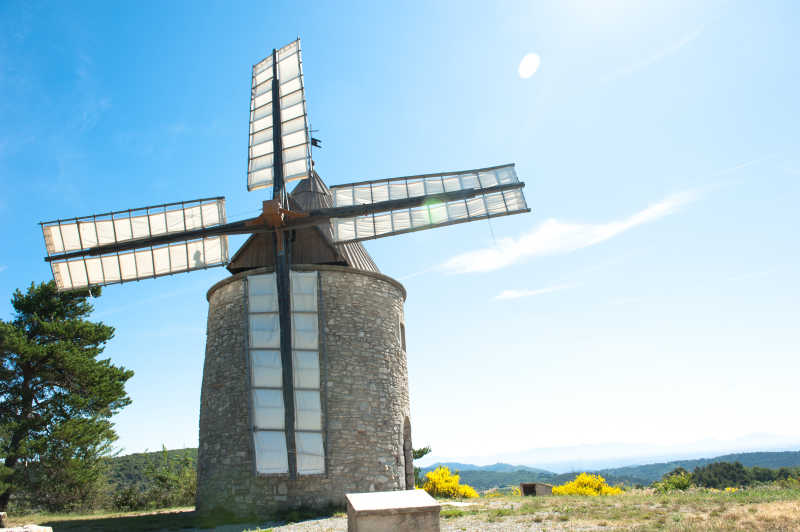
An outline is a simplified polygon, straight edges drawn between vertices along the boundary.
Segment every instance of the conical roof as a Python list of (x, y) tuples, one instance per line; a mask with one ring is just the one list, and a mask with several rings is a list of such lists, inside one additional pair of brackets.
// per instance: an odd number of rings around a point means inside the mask
[[(310, 178), (300, 181), (290, 195), (290, 200), (293, 200), (301, 211), (307, 212), (314, 209), (333, 207), (333, 196), (330, 190), (320, 177), (316, 171), (312, 171)], [(379, 269), (369, 254), (360, 242), (355, 242), (339, 244), (333, 244), (333, 230), (330, 221), (317, 226), (329, 244), (335, 248), (349, 266), (362, 270), (380, 273)]]
[[(312, 227), (298, 229), (292, 252), (293, 263), (314, 264), (334, 264), (347, 266), (360, 270), (381, 273), (369, 253), (360, 242), (333, 244), (333, 231), (330, 222), (325, 222)], [(264, 266), (274, 265), (274, 255), (271, 236), (262, 233), (252, 235), (232, 258), (227, 269), (233, 273)], [(312, 170), (312, 175), (307, 179), (300, 181), (289, 196), (290, 209), (302, 212), (333, 206), (333, 197), (331, 192), (316, 172)]]
[(290, 194), (290, 198), (295, 202), (300, 210), (307, 212), (314, 209), (325, 208), (329, 208), (333, 206), (333, 198), (330, 190), (315, 171), (312, 171), (311, 177), (307, 179), (301, 180)]

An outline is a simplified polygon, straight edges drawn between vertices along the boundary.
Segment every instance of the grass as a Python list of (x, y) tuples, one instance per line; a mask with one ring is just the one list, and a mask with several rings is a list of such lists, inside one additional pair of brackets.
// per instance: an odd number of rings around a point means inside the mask
[[(253, 517), (237, 518), (230, 514), (226, 515), (222, 512), (217, 512), (213, 517), (196, 515), (193, 507), (170, 508), (151, 511), (121, 512), (101, 511), (83, 514), (60, 514), (34, 513), (9, 516), (10, 526), (21, 526), (25, 524), (35, 524), (51, 527), (59, 532), (66, 531), (104, 532), (108, 531), (137, 532), (172, 530), (176, 531), (188, 529), (211, 529), (219, 525), (242, 524), (242, 529), (254, 532), (267, 532), (272, 528), (260, 528), (255, 524), (266, 520)], [(293, 523), (323, 517), (341, 517), (345, 516), (340, 507), (330, 507), (323, 510), (292, 509), (276, 514), (269, 519), (270, 525)]]
[[(743, 489), (730, 493), (697, 490), (659, 494), (649, 490), (631, 490), (621, 495), (593, 497), (567, 496), (534, 497), (504, 496), (469, 500), (470, 506), (451, 507), (443, 506), (441, 513), (442, 530), (481, 530), (481, 523), (490, 523), (492, 530), (502, 530), (503, 526), (553, 530), (579, 530), (583, 529), (644, 531), (663, 530), (679, 532), (702, 531), (757, 531), (798, 530), (800, 522), (800, 489), (765, 486)], [(74, 531), (100, 532), (105, 531), (138, 532), (162, 530), (178, 530), (222, 523), (201, 522), (191, 508), (173, 508), (151, 512), (101, 513), (78, 515), (33, 514), (22, 516), (10, 516), (12, 525), (35, 523), (52, 527), (59, 532)], [(338, 508), (326, 513), (286, 512), (276, 520), (282, 523), (295, 522), (326, 516), (344, 517)], [(267, 532), (270, 528), (259, 528), (254, 524), (262, 520), (249, 519), (241, 528), (255, 532)], [(261, 527), (278, 526), (271, 522)]]
[(171, 508), (154, 511), (124, 512), (96, 512), (85, 514), (58, 514), (38, 513), (23, 515), (9, 515), (10, 526), (20, 526), (33, 523), (44, 526), (49, 526), (58, 531), (73, 531), (102, 532), (116, 530), (123, 532), (139, 532), (159, 530), (178, 530), (195, 526), (197, 521), (193, 508)]
[(537, 497), (503, 496), (470, 500), (476, 504), (466, 508), (444, 509), (441, 514), (444, 519), (443, 530), (477, 529), (481, 522), (491, 523), (495, 528), (505, 523), (509, 527), (562, 530), (585, 529), (628, 530), (642, 531), (657, 530), (683, 531), (728, 530), (800, 530), (800, 489), (774, 486), (764, 486), (738, 490), (734, 494), (698, 489), (659, 495), (651, 490), (631, 490), (621, 495), (597, 497), (565, 496)]

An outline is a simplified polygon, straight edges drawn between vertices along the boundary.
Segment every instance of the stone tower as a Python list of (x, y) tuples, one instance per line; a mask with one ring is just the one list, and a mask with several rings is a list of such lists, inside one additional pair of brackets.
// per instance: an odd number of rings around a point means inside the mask
[[(292, 285), (298, 311), (292, 315), (298, 337), (293, 380), (297, 418), (294, 434), (297, 440), (298, 477), (292, 480), (282, 467), (287, 447), (279, 448), (286, 430), (276, 409), (282, 407), (280, 390), (273, 389), (270, 351), (259, 347), (261, 342), (269, 343), (269, 301), (271, 275), (274, 267), (271, 235), (253, 234), (227, 266), (234, 275), (212, 286), (208, 293), (209, 306), (206, 350), (201, 397), (198, 468), (197, 510), (204, 514), (220, 507), (239, 515), (265, 515), (277, 509), (300, 506), (317, 507), (344, 503), (345, 493), (413, 489), (408, 386), (403, 308), (406, 293), (401, 283), (380, 273), (361, 243), (332, 244), (329, 224), (297, 230), (292, 242)], [(331, 206), (330, 192), (316, 174), (300, 183), (289, 198), (298, 211)]]

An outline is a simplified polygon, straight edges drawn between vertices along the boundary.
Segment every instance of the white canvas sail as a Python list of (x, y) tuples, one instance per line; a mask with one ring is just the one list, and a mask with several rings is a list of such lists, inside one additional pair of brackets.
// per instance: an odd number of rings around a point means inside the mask
[[(307, 178), (310, 174), (310, 162), (311, 154), (309, 128), (304, 91), (300, 43), (299, 39), (277, 51), (278, 69), (278, 88), (280, 99), (280, 130), (284, 181), (289, 182)], [(250, 117), (250, 131), (248, 169), (248, 190), (250, 191), (273, 186), (275, 158), (274, 153), (273, 86), (275, 82), (273, 71), (273, 55), (253, 66)]]

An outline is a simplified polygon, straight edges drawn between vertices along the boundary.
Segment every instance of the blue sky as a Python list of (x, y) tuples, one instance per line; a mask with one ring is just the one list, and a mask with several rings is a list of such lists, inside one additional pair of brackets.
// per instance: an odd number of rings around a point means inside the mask
[[(800, 130), (798, 4), (791, 2), (630, 2), (588, 1), (561, 2), (225, 3), (0, 3), (0, 264), (0, 317), (10, 318), (12, 290), (51, 278), (38, 222), (202, 197), (226, 195), (229, 221), (255, 215), (266, 192), (245, 192), (250, 65), (300, 35), (302, 42), (309, 114), (324, 148), (313, 153), (319, 171), (328, 184), (515, 162), (533, 213), (378, 240), (366, 245), (383, 272), (402, 281), (407, 288), (406, 319), (414, 439), (444, 457), (477, 456), (543, 447), (602, 444), (677, 445), (709, 438), (733, 439), (759, 432), (800, 440), (796, 418), (800, 304), (799, 282)], [(118, 330), (105, 354), (137, 373), (127, 386), (134, 403), (114, 419), (125, 452), (196, 445), (200, 386), (205, 342), (206, 290), (228, 272), (218, 269), (106, 288), (94, 315)], [(521, 59), (531, 52), (541, 57), (537, 72), (525, 80), (517, 73)]]

